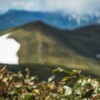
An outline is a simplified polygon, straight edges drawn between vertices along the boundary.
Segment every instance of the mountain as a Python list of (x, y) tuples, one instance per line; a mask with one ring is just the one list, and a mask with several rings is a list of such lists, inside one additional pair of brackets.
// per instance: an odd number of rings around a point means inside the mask
[(78, 28), (84, 26), (86, 26), (92, 24), (100, 23), (100, 16), (95, 15), (93, 16), (89, 15), (85, 15), (79, 16), (75, 14), (68, 14), (64, 15), (59, 12), (55, 13), (41, 12), (31, 12), (25, 11), (21, 10), (23, 11), (13, 10), (9, 10), (8, 12), (2, 15), (0, 15), (0, 31), (4, 31), (3, 30), (18, 26), (21, 26), (25, 24), (33, 21), (37, 21), (40, 20), (47, 24), (57, 27), (61, 29), (73, 29)]
[(21, 44), (21, 47), (18, 53), (19, 59), (19, 63), (22, 64), (35, 64), (50, 65), (61, 66), (65, 66), (68, 68), (78, 68), (83, 70), (87, 70), (96, 74), (100, 75), (100, 25), (94, 25), (81, 28), (73, 30), (74, 31), (66, 30), (62, 30), (52, 26), (46, 24), (40, 21), (35, 21), (37, 22), (32, 22), (16, 28), (10, 29), (8, 31), (0, 32), (0, 34), (3, 34), (9, 32), (11, 33), (11, 36), (9, 37), (13, 38)]

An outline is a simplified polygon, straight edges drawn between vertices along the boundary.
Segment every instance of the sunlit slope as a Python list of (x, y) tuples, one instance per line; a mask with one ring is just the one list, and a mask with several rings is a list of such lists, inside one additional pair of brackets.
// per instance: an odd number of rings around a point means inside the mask
[(10, 31), (12, 35), (9, 37), (12, 37), (16, 39), (21, 45), (21, 47), (18, 53), (19, 59), (20, 64), (32, 64), (32, 63), (53, 65), (60, 66), (60, 65), (72, 68), (79, 68), (93, 72), (99, 74), (100, 72), (100, 66), (99, 68), (100, 62), (100, 58), (97, 58), (96, 55), (100, 53), (100, 27), (99, 25), (86, 27), (72, 31), (62, 30), (55, 28), (38, 21), (39, 22), (36, 22), (30, 23), (20, 27), (13, 29)]

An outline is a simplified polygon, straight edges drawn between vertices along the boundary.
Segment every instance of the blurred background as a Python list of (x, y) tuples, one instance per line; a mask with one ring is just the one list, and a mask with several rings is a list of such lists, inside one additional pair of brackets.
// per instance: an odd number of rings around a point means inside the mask
[(100, 0), (0, 0), (0, 63), (1, 67), (5, 66), (12, 71), (24, 70), (28, 66), (31, 70), (31, 74), (33, 75), (37, 75), (42, 79), (46, 79), (47, 76), (50, 76), (53, 69), (59, 67), (63, 67), (69, 70), (74, 69), (78, 69), (83, 70), (83, 73), (87, 75), (91, 75), (95, 77), (100, 77)]

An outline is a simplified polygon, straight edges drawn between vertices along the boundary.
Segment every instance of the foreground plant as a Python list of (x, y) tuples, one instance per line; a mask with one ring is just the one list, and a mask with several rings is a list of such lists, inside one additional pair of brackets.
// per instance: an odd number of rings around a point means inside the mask
[[(18, 73), (14, 73), (7, 70), (5, 67), (0, 70), (0, 100), (100, 100), (100, 81), (96, 80), (97, 79), (93, 79), (90, 77), (86, 77), (81, 75), (81, 72), (77, 70), (67, 71), (66, 69), (58, 68), (53, 71), (53, 77), (52, 75), (49, 79), (48, 77), (48, 81), (45, 81), (39, 82), (37, 77), (35, 76), (30, 76), (30, 72), (28, 68), (25, 69), (26, 73), (25, 77), (20, 70)], [(57, 73), (65, 73), (65, 77), (62, 78), (59, 82), (55, 81), (56, 72)]]

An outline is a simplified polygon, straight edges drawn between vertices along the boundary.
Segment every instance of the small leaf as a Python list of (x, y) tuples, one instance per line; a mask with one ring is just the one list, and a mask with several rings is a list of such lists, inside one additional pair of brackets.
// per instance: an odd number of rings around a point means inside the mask
[(59, 67), (60, 68), (58, 68), (54, 70), (53, 69), (53, 73), (59, 72), (63, 72), (67, 74), (70, 74), (70, 72), (64, 69)]
[(76, 74), (79, 74), (79, 71), (78, 70), (74, 70), (69, 74), (72, 76)]
[(72, 94), (72, 88), (71, 88), (68, 86), (63, 86), (63, 87), (65, 90), (65, 95), (67, 95), (67, 96)]
[(54, 75), (48, 79), (48, 82), (50, 82), (56, 77)]
[(67, 76), (62, 79), (63, 82), (68, 81), (72, 78), (69, 76)]
[(86, 92), (86, 94), (81, 97), (83, 98), (90, 98), (94, 91), (94, 89), (90, 89), (90, 90)]
[(24, 100), (34, 100), (32, 95), (31, 94), (27, 94), (27, 96), (26, 94)]

